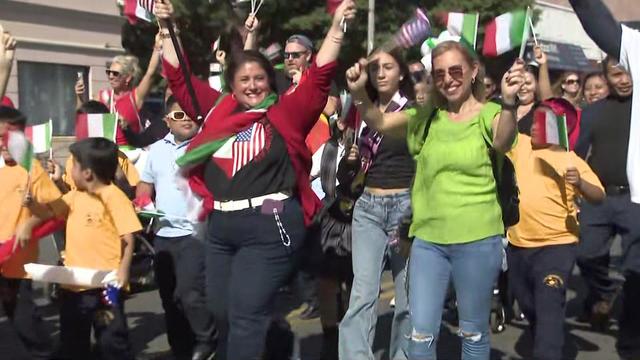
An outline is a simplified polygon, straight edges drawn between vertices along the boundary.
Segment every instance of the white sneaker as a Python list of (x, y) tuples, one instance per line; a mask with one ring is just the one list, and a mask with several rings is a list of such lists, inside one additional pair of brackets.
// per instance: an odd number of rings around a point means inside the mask
[(395, 297), (393, 297), (390, 301), (389, 306), (393, 308), (395, 307)]

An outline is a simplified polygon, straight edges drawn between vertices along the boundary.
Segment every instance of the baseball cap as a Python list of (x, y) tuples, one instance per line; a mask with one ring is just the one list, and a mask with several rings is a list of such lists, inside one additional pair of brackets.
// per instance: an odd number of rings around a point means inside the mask
[(300, 34), (294, 34), (287, 39), (286, 44), (291, 43), (293, 42), (303, 46), (304, 47), (311, 52), (315, 51), (314, 50), (314, 47), (312, 42), (307, 36)]

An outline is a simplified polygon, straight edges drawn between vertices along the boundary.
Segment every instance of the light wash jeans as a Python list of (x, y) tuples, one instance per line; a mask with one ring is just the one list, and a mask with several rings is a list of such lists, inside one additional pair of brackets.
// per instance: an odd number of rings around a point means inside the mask
[(406, 276), (406, 260), (389, 246), (390, 235), (397, 227), (401, 218), (410, 206), (410, 193), (407, 191), (391, 195), (378, 196), (365, 192), (355, 203), (352, 227), (352, 255), (354, 278), (348, 309), (340, 324), (339, 333), (339, 358), (345, 360), (374, 360), (372, 349), (377, 319), (376, 305), (378, 301), (382, 272), (386, 261), (390, 261), (395, 287), (395, 306), (390, 339), (389, 360), (402, 360), (407, 359), (408, 338), (410, 334), (410, 323), (405, 284)]
[(416, 238), (413, 243), (409, 263), (409, 299), (412, 327), (412, 332), (409, 344), (409, 360), (435, 360), (437, 339), (439, 334), (445, 297), (451, 278), (456, 292), (459, 322), (459, 335), (462, 339), (462, 360), (488, 360), (490, 356), (489, 324), (492, 296), (494, 284), (501, 269), (503, 248), (500, 235), (464, 244), (440, 245)]

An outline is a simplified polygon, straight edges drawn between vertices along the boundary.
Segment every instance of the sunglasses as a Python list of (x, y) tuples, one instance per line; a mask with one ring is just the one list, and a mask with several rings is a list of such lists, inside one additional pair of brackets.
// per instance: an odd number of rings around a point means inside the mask
[(300, 51), (298, 52), (284, 52), (284, 58), (287, 59), (297, 59), (301, 57), (302, 55), (306, 54), (306, 51)]
[(563, 82), (567, 85), (575, 85), (579, 83), (579, 80), (575, 79), (568, 79)]
[(167, 117), (174, 121), (183, 121), (181, 122), (191, 121), (191, 118), (188, 117), (184, 111), (173, 111), (169, 113), (168, 112)]
[(462, 65), (454, 65), (445, 70), (446, 69), (436, 69), (433, 73), (433, 78), (436, 83), (443, 83), (446, 77), (447, 72), (451, 78), (456, 81), (462, 80), (464, 74), (464, 70)]
[(108, 77), (112, 76), (114, 77), (118, 77), (122, 74), (118, 71), (115, 71), (107, 69), (105, 72), (107, 76)]
[(410, 73), (411, 78), (415, 84), (422, 81), (426, 79), (426, 73), (423, 71), (415, 71)]

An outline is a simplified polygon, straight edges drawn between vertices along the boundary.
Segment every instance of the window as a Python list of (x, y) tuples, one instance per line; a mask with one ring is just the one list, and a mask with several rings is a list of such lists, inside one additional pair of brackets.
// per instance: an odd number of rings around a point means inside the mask
[(84, 73), (85, 85), (87, 82), (88, 67), (23, 61), (18, 61), (19, 108), (27, 117), (30, 124), (37, 124), (46, 122), (50, 117), (53, 122), (53, 135), (73, 136), (75, 132), (75, 115), (76, 99), (74, 88), (79, 73)]

